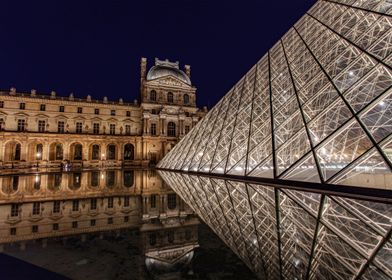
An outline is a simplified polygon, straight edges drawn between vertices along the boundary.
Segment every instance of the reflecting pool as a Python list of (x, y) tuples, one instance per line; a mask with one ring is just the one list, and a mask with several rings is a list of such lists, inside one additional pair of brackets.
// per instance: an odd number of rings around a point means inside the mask
[(58, 172), (0, 176), (0, 249), (4, 255), (19, 259), (58, 274), (60, 279), (251, 279), (255, 277), (247, 267), (208, 227), (201, 223), (194, 211), (161, 178), (155, 170), (117, 169), (115, 170), (84, 170), (69, 172)]

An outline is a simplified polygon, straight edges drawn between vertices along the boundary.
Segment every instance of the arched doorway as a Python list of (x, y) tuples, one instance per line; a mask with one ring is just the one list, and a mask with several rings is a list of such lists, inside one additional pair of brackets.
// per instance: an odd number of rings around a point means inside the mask
[(21, 159), (21, 144), (17, 142), (10, 142), (5, 145), (4, 160), (7, 161), (20, 161)]
[(90, 159), (93, 160), (99, 160), (100, 158), (100, 146), (97, 144), (93, 144), (90, 148)]
[(83, 158), (83, 148), (82, 144), (78, 143), (75, 143), (71, 145), (71, 152), (72, 160), (82, 160)]
[(129, 143), (124, 146), (124, 160), (134, 160), (134, 146), (131, 144)]
[(49, 160), (52, 161), (59, 160), (63, 160), (63, 145), (60, 143), (52, 143), (49, 147)]

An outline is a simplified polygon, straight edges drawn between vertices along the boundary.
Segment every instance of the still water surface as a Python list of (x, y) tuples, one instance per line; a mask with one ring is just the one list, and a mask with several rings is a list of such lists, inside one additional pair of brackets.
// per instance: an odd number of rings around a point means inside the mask
[(18, 280), (28, 270), (30, 279), (36, 279), (34, 275), (51, 279), (240, 279), (253, 279), (251, 272), (215, 235), (208, 227), (201, 223), (197, 216), (159, 176), (154, 170), (91, 170), (71, 172), (22, 175), (0, 176), (0, 248), (8, 262), (22, 269), (18, 270), (9, 269), (8, 276)]

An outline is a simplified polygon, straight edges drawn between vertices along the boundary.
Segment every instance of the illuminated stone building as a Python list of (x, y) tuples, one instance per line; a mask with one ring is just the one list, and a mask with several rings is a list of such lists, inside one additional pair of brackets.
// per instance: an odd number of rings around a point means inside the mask
[(175, 144), (178, 140), (190, 130), (205, 113), (206, 109), (200, 110), (196, 107), (196, 88), (191, 84), (190, 73), (190, 66), (185, 65), (185, 72), (178, 68), (180, 64), (156, 59), (153, 67), (147, 73), (147, 59), (141, 58), (141, 91), (140, 102), (126, 103), (121, 99), (115, 102), (105, 97), (101, 100), (93, 100), (89, 94), (85, 99), (76, 98), (72, 93), (67, 97), (58, 97), (54, 91), (49, 95), (42, 95), (33, 90), (29, 93), (19, 93), (14, 87), (9, 91), (0, 91), (0, 167), (29, 167), (33, 166), (48, 167), (57, 167), (64, 161), (69, 161), (75, 166), (94, 167), (128, 165), (145, 165), (159, 161)]

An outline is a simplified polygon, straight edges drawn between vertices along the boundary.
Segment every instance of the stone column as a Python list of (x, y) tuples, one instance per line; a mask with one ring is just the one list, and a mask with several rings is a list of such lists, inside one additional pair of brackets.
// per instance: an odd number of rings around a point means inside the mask
[(42, 160), (45, 161), (49, 161), (50, 151), (50, 143), (47, 142), (43, 144), (43, 149)]

